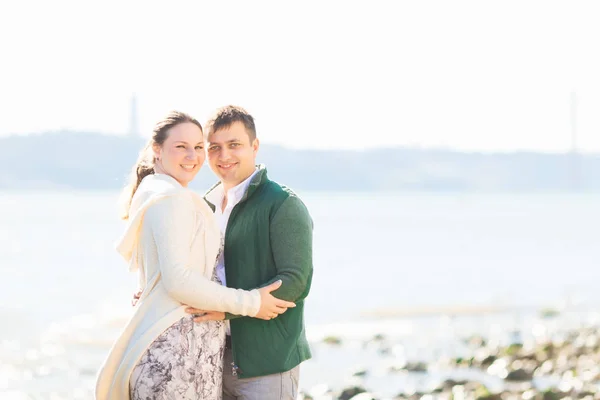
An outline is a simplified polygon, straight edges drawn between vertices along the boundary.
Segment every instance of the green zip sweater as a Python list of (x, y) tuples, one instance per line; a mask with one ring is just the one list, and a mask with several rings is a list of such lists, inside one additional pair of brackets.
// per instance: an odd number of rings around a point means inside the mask
[[(259, 166), (259, 171), (252, 179), (246, 192), (240, 201), (232, 210), (226, 230), (224, 252), (227, 287), (251, 290), (282, 279), (282, 286), (272, 293), (275, 297), (296, 303), (296, 307), (288, 309), (285, 313), (269, 321), (253, 318), (227, 315), (230, 320), (234, 368), (240, 378), (249, 378), (288, 371), (311, 357), (304, 326), (304, 300), (309, 292), (313, 273), (312, 254), (312, 220), (303, 202), (289, 189), (269, 180), (264, 166)], [(215, 205), (209, 203), (214, 210)]]

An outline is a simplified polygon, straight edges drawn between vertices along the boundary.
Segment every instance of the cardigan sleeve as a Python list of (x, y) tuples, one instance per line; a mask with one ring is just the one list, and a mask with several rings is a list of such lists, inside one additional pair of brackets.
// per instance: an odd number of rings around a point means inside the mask
[(150, 229), (155, 243), (158, 257), (158, 266), (164, 286), (169, 295), (182, 303), (199, 309), (226, 312), (247, 316), (255, 316), (259, 311), (261, 299), (258, 290), (249, 291), (245, 290), (228, 288), (208, 279), (200, 272), (190, 268), (191, 258), (190, 248), (196, 225), (196, 216), (193, 200), (189, 193), (182, 192), (159, 201), (148, 208), (144, 217), (145, 229)]

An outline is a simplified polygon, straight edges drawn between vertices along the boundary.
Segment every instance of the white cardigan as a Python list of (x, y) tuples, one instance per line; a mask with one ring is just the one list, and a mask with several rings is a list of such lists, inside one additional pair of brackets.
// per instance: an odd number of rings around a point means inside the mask
[(134, 367), (152, 342), (169, 327), (186, 315), (185, 311), (186, 305), (201, 309), (219, 311), (254, 317), (260, 309), (260, 295), (257, 290), (248, 291), (228, 288), (211, 281), (221, 241), (221, 235), (214, 218), (212, 210), (200, 196), (183, 187), (173, 178), (167, 175), (158, 174), (144, 177), (132, 200), (127, 228), (116, 248), (129, 264), (131, 271), (139, 271), (140, 286), (143, 291), (131, 318), (114, 344), (97, 378), (96, 400), (129, 400), (129, 379)]

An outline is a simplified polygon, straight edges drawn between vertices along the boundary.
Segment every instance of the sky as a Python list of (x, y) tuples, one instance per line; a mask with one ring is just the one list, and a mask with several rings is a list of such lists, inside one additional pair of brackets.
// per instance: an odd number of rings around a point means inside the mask
[(584, 152), (600, 152), (600, 1), (459, 1), (212, 1), (60, 1), (21, 1), (0, 2), (0, 135), (36, 133), (64, 129), (120, 134), (128, 132), (131, 97), (136, 94), (141, 135), (149, 137), (153, 124), (172, 108), (188, 112), (204, 121), (215, 108), (231, 103), (242, 106), (254, 115), (261, 141), (296, 148), (353, 149), (402, 146), (441, 147), (472, 151), (503, 151), (526, 150), (561, 152), (571, 149), (572, 107), (575, 98), (577, 147)]

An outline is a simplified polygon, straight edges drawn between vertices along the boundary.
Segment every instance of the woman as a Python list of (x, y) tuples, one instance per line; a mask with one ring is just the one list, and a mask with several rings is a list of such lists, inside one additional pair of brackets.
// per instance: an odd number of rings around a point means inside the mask
[(221, 399), (222, 354), (224, 347), (225, 333), (223, 321), (214, 321), (195, 324), (191, 315), (185, 313), (186, 306), (266, 319), (273, 318), (295, 304), (274, 298), (270, 293), (278, 287), (280, 282), (258, 290), (245, 291), (223, 287), (214, 274), (215, 263), (222, 246), (220, 231), (213, 219), (212, 211), (202, 198), (186, 188), (203, 164), (205, 157), (202, 128), (198, 121), (183, 113), (173, 112), (155, 126), (152, 139), (142, 152), (134, 170), (131, 187), (127, 192), (127, 211), (124, 216), (129, 224), (117, 247), (120, 254), (129, 262), (130, 270), (138, 271), (141, 293), (132, 317), (113, 346), (99, 374), (96, 387), (96, 400), (147, 399)]

